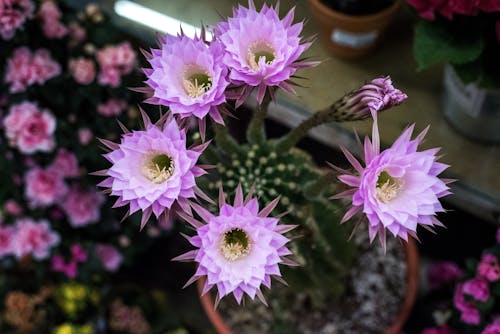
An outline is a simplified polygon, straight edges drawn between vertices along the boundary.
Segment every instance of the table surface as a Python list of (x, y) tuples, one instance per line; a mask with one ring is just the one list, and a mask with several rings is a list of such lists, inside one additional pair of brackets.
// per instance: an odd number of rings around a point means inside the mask
[[(460, 180), (452, 187), (455, 194), (453, 201), (465, 209), (491, 220), (500, 210), (500, 145), (486, 146), (463, 137), (450, 127), (441, 112), (440, 99), (442, 88), (442, 68), (438, 67), (422, 72), (417, 72), (415, 62), (412, 56), (412, 21), (407, 9), (403, 9), (400, 16), (378, 49), (365, 59), (355, 62), (344, 61), (331, 56), (319, 40), (307, 51), (307, 55), (323, 62), (318, 67), (304, 70), (298, 75), (308, 78), (302, 82), (308, 88), (297, 88), (297, 96), (281, 93), (278, 100), (285, 104), (288, 109), (297, 111), (303, 115), (326, 107), (345, 93), (374, 77), (390, 75), (395, 85), (405, 91), (410, 98), (402, 105), (380, 115), (381, 141), (389, 145), (409, 123), (416, 123), (416, 130), (422, 130), (428, 125), (432, 126), (422, 147), (432, 147), (441, 146), (444, 155), (441, 161), (451, 165), (446, 176)], [(236, 1), (226, 0), (195, 0), (183, 1), (135, 0), (140, 4), (184, 22), (197, 26), (216, 23), (219, 19), (219, 14), (228, 15)], [(285, 13), (287, 9), (296, 6), (296, 20), (306, 19), (304, 36), (313, 35), (318, 31), (312, 18), (306, 1), (281, 0), (281, 12)], [(367, 134), (371, 127), (371, 121), (343, 123), (342, 127), (350, 131), (355, 130), (362, 135)], [(332, 145), (335, 145), (335, 135), (330, 130)], [(257, 5), (263, 1), (255, 1)]]

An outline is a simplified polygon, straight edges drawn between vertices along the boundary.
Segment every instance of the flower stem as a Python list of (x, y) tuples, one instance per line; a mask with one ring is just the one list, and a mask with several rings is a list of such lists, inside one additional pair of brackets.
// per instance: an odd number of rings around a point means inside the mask
[(253, 114), (249, 125), (247, 131), (247, 139), (249, 143), (263, 144), (265, 142), (266, 138), (264, 123), (268, 111), (268, 107), (270, 103), (271, 99), (269, 95), (270, 94), (266, 94), (261, 104), (257, 106), (257, 107)]
[(240, 150), (240, 146), (235, 140), (229, 133), (227, 127), (224, 126), (216, 123), (214, 123), (215, 138), (217, 146), (227, 153), (235, 152), (239, 152)]
[(304, 192), (307, 197), (312, 198), (318, 197), (327, 188), (335, 183), (337, 177), (335, 173), (332, 171), (328, 171), (328, 172), (319, 177), (316, 181), (309, 184), (305, 186)]

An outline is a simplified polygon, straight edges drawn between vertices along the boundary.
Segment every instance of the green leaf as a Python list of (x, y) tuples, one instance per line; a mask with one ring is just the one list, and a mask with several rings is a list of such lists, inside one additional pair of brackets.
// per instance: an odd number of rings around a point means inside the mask
[(448, 29), (444, 26), (436, 22), (421, 21), (417, 24), (415, 32), (414, 49), (414, 55), (418, 65), (418, 70), (423, 70), (433, 65), (440, 63), (465, 64), (478, 59), (482, 52), (483, 48), (483, 41), (480, 34), (471, 31), (467, 34), (459, 34), (452, 29)]

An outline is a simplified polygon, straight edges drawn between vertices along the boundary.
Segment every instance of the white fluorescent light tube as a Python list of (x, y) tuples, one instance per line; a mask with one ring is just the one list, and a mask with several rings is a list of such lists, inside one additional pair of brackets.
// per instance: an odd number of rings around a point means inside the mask
[[(180, 32), (181, 26), (185, 35), (192, 38), (196, 35), (200, 36), (201, 32), (201, 29), (188, 23), (179, 20), (163, 14), (149, 8), (127, 0), (117, 0), (114, 5), (114, 10), (118, 15), (141, 24), (149, 27), (160, 32), (175, 36)], [(212, 35), (207, 32), (206, 35), (206, 39), (210, 41), (212, 39)]]

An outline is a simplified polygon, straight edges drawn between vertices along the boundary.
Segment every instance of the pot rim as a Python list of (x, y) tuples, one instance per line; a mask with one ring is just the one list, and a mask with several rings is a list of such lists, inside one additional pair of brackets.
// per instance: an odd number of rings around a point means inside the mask
[(395, 0), (393, 4), (381, 11), (372, 14), (356, 15), (351, 15), (336, 11), (327, 6), (320, 0), (308, 0), (312, 5), (329, 17), (334, 20), (344, 20), (353, 21), (362, 24), (369, 21), (379, 20), (384, 18), (389, 15), (398, 10), (401, 5), (402, 1), (400, 0)]
[[(405, 296), (401, 307), (390, 327), (385, 332), (385, 334), (398, 334), (400, 333), (410, 314), (416, 299), (419, 282), (419, 258), (418, 249), (415, 241), (413, 238), (409, 238), (405, 244), (406, 264), (407, 262), (406, 279), (407, 283)], [(234, 334), (220, 314), (214, 307), (214, 301), (209, 291), (203, 295), (201, 295), (206, 277), (203, 277), (197, 281), (197, 286), (203, 308), (205, 311), (211, 323), (216, 330), (218, 334)]]

